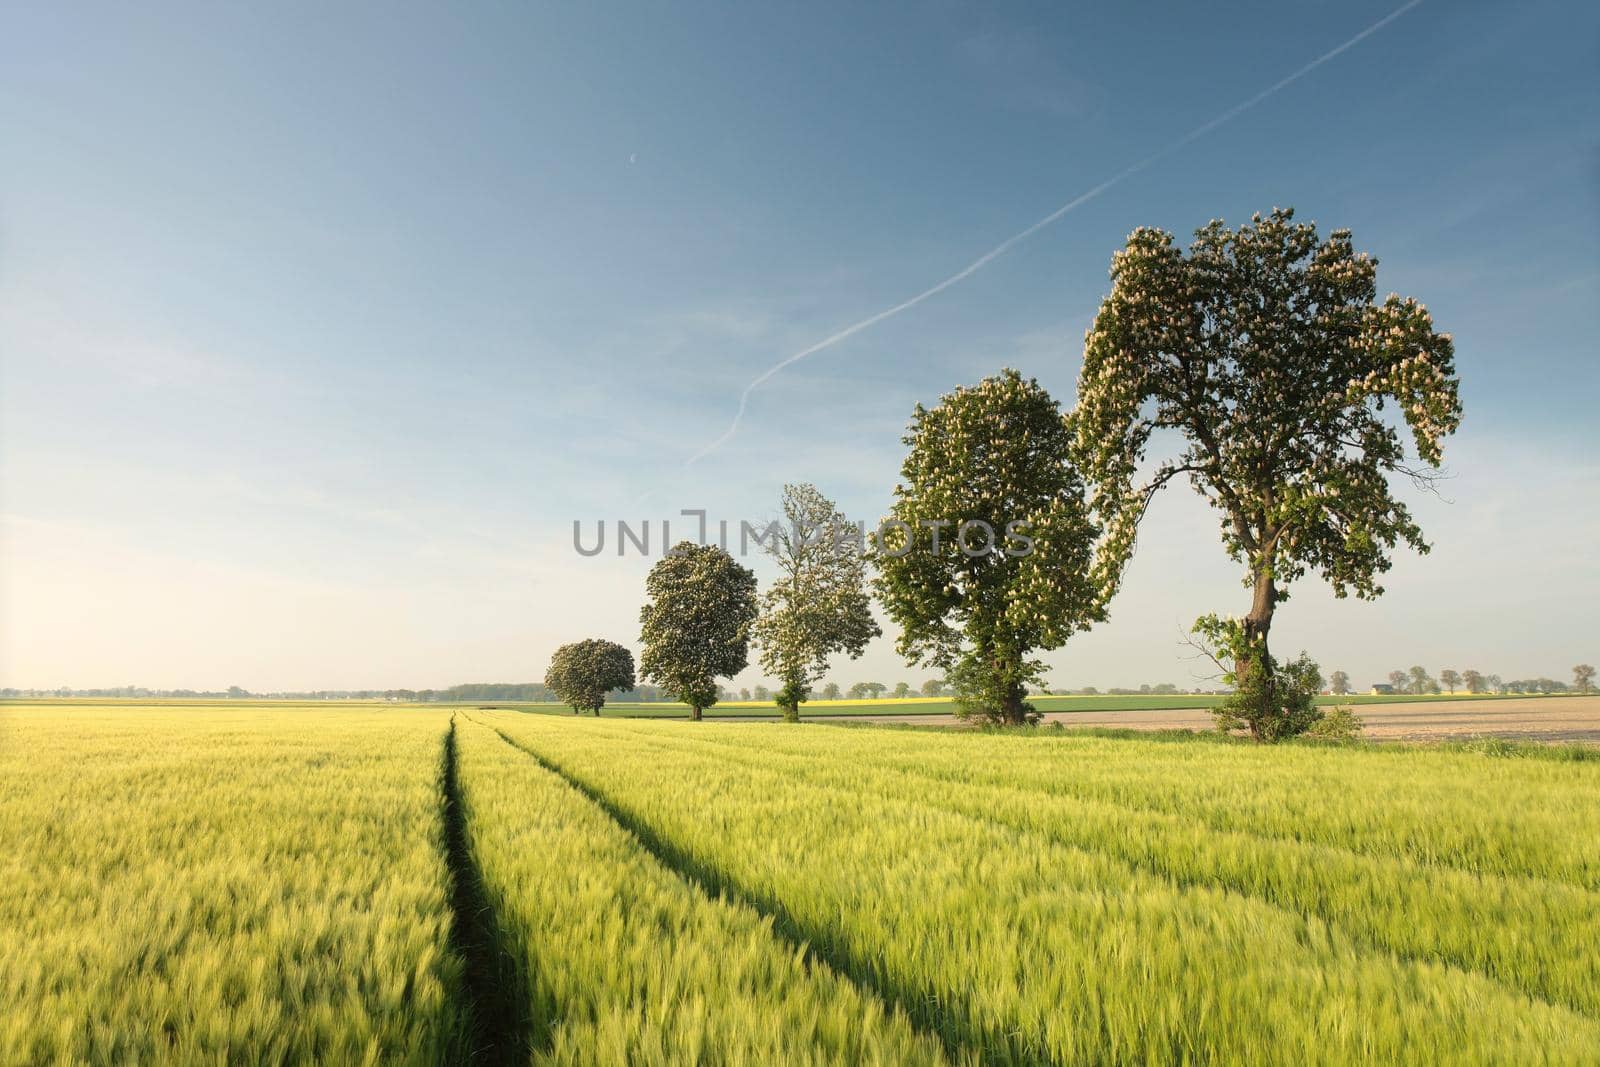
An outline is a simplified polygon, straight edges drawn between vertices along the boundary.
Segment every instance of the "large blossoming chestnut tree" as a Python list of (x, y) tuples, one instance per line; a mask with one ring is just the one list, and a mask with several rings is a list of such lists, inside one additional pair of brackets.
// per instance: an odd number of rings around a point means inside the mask
[[(1246, 727), (1260, 741), (1307, 730), (1318, 717), (1304, 688), (1319, 678), (1300, 661), (1280, 671), (1267, 650), (1269, 630), (1290, 583), (1312, 570), (1330, 583), (1336, 595), (1376, 598), (1397, 544), (1428, 552), (1421, 529), (1394, 492), (1396, 476), (1426, 485), (1438, 476), (1443, 439), (1458, 428), (1462, 415), (1450, 335), (1437, 332), (1427, 309), (1411, 298), (1375, 299), (1376, 259), (1355, 250), (1347, 229), (1319, 239), (1314, 225), (1295, 222), (1292, 210), (1279, 209), (1233, 231), (1217, 220), (1198, 230), (1186, 254), (1162, 229), (1140, 228), (1112, 258), (1112, 287), (1087, 336), (1074, 419), (1078, 465), (1092, 485), (1092, 505), (1106, 532), (1100, 580), (1114, 589), (1153, 494), (1182, 476), (1219, 512), (1225, 549), (1244, 566), (1252, 604), (1242, 619), (1202, 618), (1196, 628), (1237, 689), (1222, 724)], [(1173, 449), (1151, 462), (1152, 443), (1171, 439)]]

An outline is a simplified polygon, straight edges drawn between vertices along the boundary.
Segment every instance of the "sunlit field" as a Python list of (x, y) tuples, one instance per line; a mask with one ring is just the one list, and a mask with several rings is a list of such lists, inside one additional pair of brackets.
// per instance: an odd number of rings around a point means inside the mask
[(775, 724), (627, 721), (465, 709), (0, 706), (0, 770), (5, 876), (0, 888), (0, 1063), (250, 1062), (900, 1064), (1600, 1062), (1600, 767), (1579, 749), (1274, 746), (1034, 732), (1002, 735)]
[(260, 709), (71, 709), (0, 707), (0, 968), (0, 1063), (250, 1062), (433, 1063), (454, 1053), (461, 1027), (456, 962), (447, 945), (449, 876), (440, 847), (439, 767), (446, 714), (327, 710), (295, 715)]

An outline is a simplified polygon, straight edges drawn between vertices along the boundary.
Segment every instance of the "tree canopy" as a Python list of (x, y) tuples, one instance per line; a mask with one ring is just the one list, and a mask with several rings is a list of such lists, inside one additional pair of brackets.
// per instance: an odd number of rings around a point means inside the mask
[[(1274, 672), (1266, 642), (1275, 606), (1288, 595), (1284, 587), (1310, 570), (1323, 576), (1338, 596), (1378, 597), (1396, 545), (1428, 551), (1421, 529), (1391, 488), (1393, 474), (1427, 484), (1442, 462), (1442, 440), (1458, 428), (1461, 416), (1451, 337), (1437, 331), (1421, 303), (1394, 295), (1376, 302), (1376, 259), (1354, 250), (1349, 230), (1334, 230), (1322, 241), (1313, 225), (1294, 222), (1292, 210), (1279, 209), (1233, 231), (1217, 220), (1199, 229), (1186, 255), (1163, 229), (1138, 228), (1112, 259), (1112, 288), (1087, 335), (1075, 414), (1076, 448), (1106, 540), (1097, 577), (1114, 589), (1150, 500), (1167, 483), (1183, 476), (1219, 513), (1224, 547), (1244, 567), (1253, 605), (1242, 621), (1213, 620), (1238, 673)], [(1274, 685), (1254, 687), (1262, 703), (1245, 718), (1276, 715)], [(1177, 437), (1172, 452), (1148, 456), (1158, 433)], [(1416, 458), (1410, 458), (1397, 422), (1407, 428)]]
[(770, 527), (771, 537), (762, 543), (779, 568), (779, 576), (761, 599), (761, 613), (754, 628), (762, 669), (782, 681), (776, 700), (789, 721), (799, 720), (799, 705), (810, 697), (812, 686), (823, 677), (831, 657), (842, 652), (856, 659), (881, 631), (873, 617), (866, 587), (864, 555), (857, 528), (812, 484), (785, 485), (782, 504), (784, 521)]
[(647, 603), (641, 608), (642, 675), (657, 682), (690, 707), (695, 721), (719, 698), (718, 678), (735, 675), (747, 666), (750, 633), (757, 611), (755, 575), (718, 546), (682, 541), (652, 567), (646, 581)]
[(910, 447), (874, 555), (877, 589), (887, 612), (901, 630), (896, 648), (910, 660), (944, 669), (956, 692), (958, 713), (1009, 723), (1023, 722), (1032, 710), (1024, 701), (1026, 686), (1041, 679), (1043, 665), (1032, 653), (1062, 646), (1071, 635), (1104, 617), (1103, 602), (1091, 580), (1096, 528), (1086, 512), (1083, 483), (1071, 459), (1072, 434), (1055, 400), (1035, 381), (1008, 369), (973, 386), (958, 388), (930, 410), (918, 404), (904, 442)]
[(1596, 671), (1592, 665), (1580, 664), (1573, 667), (1573, 674), (1574, 678), (1573, 687), (1583, 692), (1587, 692), (1593, 689)]
[(587, 639), (560, 646), (553, 654), (545, 676), (545, 685), (564, 703), (572, 707), (574, 711), (587, 710), (598, 716), (608, 693), (615, 690), (631, 690), (636, 686), (633, 654), (622, 645), (604, 639)]

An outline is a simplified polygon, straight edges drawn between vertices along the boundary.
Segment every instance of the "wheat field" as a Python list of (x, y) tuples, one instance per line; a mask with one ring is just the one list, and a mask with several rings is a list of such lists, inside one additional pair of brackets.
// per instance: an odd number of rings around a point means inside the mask
[(1575, 750), (1238, 744), (1039, 733), (1004, 735), (775, 724), (592, 720), (479, 709), (0, 706), (0, 864), (0, 1063), (1118, 1064), (1210, 1063), (1600, 1063), (1600, 763)]

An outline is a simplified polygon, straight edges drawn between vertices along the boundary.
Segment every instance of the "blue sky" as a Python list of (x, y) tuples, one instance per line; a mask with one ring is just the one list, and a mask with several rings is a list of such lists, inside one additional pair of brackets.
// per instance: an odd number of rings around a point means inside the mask
[[(1558, 677), (1599, 655), (1595, 336), (1600, 335), (1600, 9), (1578, 3), (1447, 3), (1429, 0), (1259, 105), (1119, 184), (934, 298), (785, 370), (754, 393), (740, 434), (691, 468), (684, 462), (726, 429), (744, 385), (780, 359), (932, 285), (1062, 204), (1253, 95), (1396, 10), (1373, 3), (1050, 5), (460, 5), (11, 7), (0, 41), (0, 684), (297, 687), (417, 686), (539, 677), (554, 644), (591, 633), (633, 642), (645, 561), (577, 558), (569, 547), (573, 519), (660, 518), (692, 506), (732, 519), (772, 514), (782, 482), (808, 479), (865, 519), (883, 513), (912, 405), (1012, 364), (1070, 402), (1084, 332), (1106, 287), (1110, 253), (1139, 224), (1179, 231), (1286, 203), (1380, 258), (1379, 287), (1422, 299), (1457, 340), (1467, 422), (1448, 450), (1444, 499), (1413, 499), (1437, 550), (1399, 561), (1378, 604), (1339, 602), (1308, 580), (1279, 615), (1279, 641), (1369, 681), (1410, 663)], [(1192, 681), (1178, 632), (1200, 612), (1247, 607), (1208, 510), (1177, 488), (1154, 509), (1112, 622), (1051, 657), (1053, 685)], [(918, 678), (883, 641), (838, 680)]]

